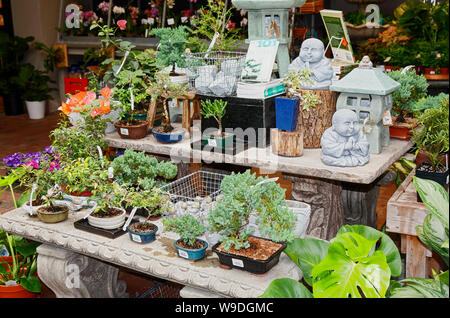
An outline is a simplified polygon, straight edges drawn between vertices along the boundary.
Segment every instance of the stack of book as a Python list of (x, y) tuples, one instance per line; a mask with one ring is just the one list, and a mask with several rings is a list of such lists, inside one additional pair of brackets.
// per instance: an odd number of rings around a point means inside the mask
[(263, 99), (275, 96), (280, 95), (286, 92), (286, 87), (282, 84), (281, 79), (278, 79), (267, 82), (260, 82), (256, 83), (252, 82), (237, 82), (237, 89), (236, 93), (237, 97), (244, 98), (252, 98)]
[(344, 61), (335, 60), (331, 62), (333, 70), (334, 70), (334, 75), (332, 79), (333, 82), (342, 79), (342, 78), (356, 67), (359, 65), (355, 63), (353, 64), (352, 64), (344, 62)]

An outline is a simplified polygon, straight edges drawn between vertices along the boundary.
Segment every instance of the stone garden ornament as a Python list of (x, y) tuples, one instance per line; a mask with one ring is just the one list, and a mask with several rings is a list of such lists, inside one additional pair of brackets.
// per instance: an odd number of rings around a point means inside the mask
[(354, 111), (347, 109), (342, 109), (335, 112), (332, 119), (332, 126), (325, 131), (321, 139), (321, 159), (324, 164), (332, 166), (349, 167), (365, 165), (369, 160), (369, 143), (364, 133), (362, 132), (357, 115)]
[(300, 73), (306, 68), (310, 70), (313, 84), (307, 87), (303, 89), (328, 89), (332, 82), (332, 78), (334, 73), (330, 62), (324, 55), (325, 51), (323, 42), (315, 38), (309, 38), (302, 42), (299, 56), (290, 64), (288, 70), (294, 70)]

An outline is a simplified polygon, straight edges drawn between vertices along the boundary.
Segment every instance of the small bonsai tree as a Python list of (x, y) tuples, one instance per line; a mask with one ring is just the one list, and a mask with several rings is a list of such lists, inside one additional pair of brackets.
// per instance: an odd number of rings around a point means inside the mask
[(186, 214), (181, 217), (170, 219), (162, 219), (162, 222), (165, 227), (165, 230), (172, 231), (176, 232), (180, 236), (180, 240), (188, 247), (192, 248), (196, 247), (196, 243), (197, 237), (201, 235), (205, 232), (206, 228), (201, 222), (191, 215)]
[(308, 90), (303, 93), (303, 96), (296, 91), (306, 86), (315, 84), (311, 78), (311, 73), (309, 69), (306, 68), (301, 72), (294, 70), (289, 71), (285, 78), (283, 78), (282, 82), (288, 89), (288, 96), (296, 96), (301, 98), (302, 102), (301, 102), (304, 110), (307, 110), (311, 107), (315, 107), (319, 104), (321, 104), (321, 101), (317, 95)]
[(405, 116), (411, 116), (414, 108), (414, 104), (421, 98), (426, 97), (428, 85), (426, 78), (421, 75), (417, 75), (413, 69), (404, 73), (401, 71), (395, 71), (388, 73), (391, 78), (401, 84), (401, 87), (392, 93), (393, 103), (393, 111), (397, 113), (398, 115), (396, 119), (397, 122), (405, 122)]
[(156, 66), (162, 69), (169, 66), (172, 66), (171, 75), (176, 75), (175, 69), (176, 65), (184, 67), (185, 63), (185, 59), (183, 55), (188, 38), (189, 33), (187, 32), (188, 28), (185, 26), (180, 26), (174, 29), (170, 28), (161, 28), (153, 29), (149, 35), (158, 37), (160, 41), (159, 45), (159, 49), (156, 56)]
[(296, 217), (291, 210), (289, 210), (285, 202), (285, 191), (275, 182), (260, 183), (268, 178), (266, 177), (257, 177), (248, 170), (245, 173), (239, 174), (232, 173), (224, 178), (221, 184), (223, 199), (216, 202), (215, 208), (211, 210), (207, 219), (211, 232), (216, 232), (220, 233), (222, 237), (218, 240), (222, 242), (223, 248), (228, 251), (233, 247), (237, 250), (250, 247), (248, 240), (251, 230), (248, 230), (249, 218), (252, 211), (256, 211), (258, 215), (257, 221), (260, 231), (263, 235), (267, 235), (273, 240), (278, 242), (285, 241), (289, 241), (294, 238), (293, 229)]
[(152, 190), (155, 185), (158, 186), (164, 185), (166, 181), (175, 178), (178, 172), (177, 166), (171, 162), (158, 161), (155, 157), (148, 156), (145, 152), (137, 152), (131, 149), (127, 149), (122, 156), (117, 157), (112, 161), (111, 166), (114, 170), (115, 180), (122, 186), (128, 188), (137, 188), (148, 191)]
[(169, 196), (161, 194), (161, 190), (158, 188), (154, 188), (150, 190), (138, 191), (135, 189), (131, 188), (127, 193), (124, 198), (125, 208), (133, 208), (137, 207), (145, 210), (148, 214), (147, 221), (150, 217), (154, 217), (162, 215), (168, 208), (169, 204)]
[(420, 126), (416, 129), (412, 131), (412, 139), (416, 144), (418, 151), (423, 151), (428, 157), (428, 162), (434, 171), (435, 171), (444, 166), (439, 157), (449, 151), (449, 96), (448, 96), (440, 101), (440, 108), (428, 108), (422, 113), (418, 119)]
[(218, 128), (217, 137), (224, 137), (224, 134), (222, 124), (222, 118), (225, 116), (226, 112), (227, 102), (220, 99), (215, 99), (212, 103), (209, 99), (205, 101), (201, 101), (201, 113), (205, 118), (209, 118), (212, 117), (216, 120), (218, 124)]

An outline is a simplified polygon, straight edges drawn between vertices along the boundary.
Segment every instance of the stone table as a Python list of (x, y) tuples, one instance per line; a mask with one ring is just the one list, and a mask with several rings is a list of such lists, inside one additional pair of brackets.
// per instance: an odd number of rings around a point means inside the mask
[(301, 279), (301, 272), (285, 253), (280, 254), (280, 263), (263, 276), (257, 276), (238, 269), (227, 270), (220, 267), (217, 255), (208, 246), (206, 258), (198, 261), (189, 261), (177, 256), (173, 243), (178, 238), (175, 233), (163, 231), (163, 224), (159, 221), (154, 222), (159, 228), (155, 241), (141, 245), (130, 240), (128, 233), (113, 239), (108, 238), (75, 228), (73, 223), (85, 216), (86, 210), (70, 211), (68, 219), (62, 222), (54, 224), (43, 223), (35, 217), (31, 217), (24, 209), (20, 208), (0, 215), (0, 229), (43, 243), (38, 249), (38, 271), (40, 279), (59, 297), (127, 297), (125, 281), (117, 281), (118, 268), (113, 265), (125, 267), (144, 274), (175, 282), (186, 286), (185, 297), (230, 297), (237, 298), (248, 297), (253, 298), (261, 295), (274, 279), (286, 277), (297, 280)]
[(271, 146), (266, 145), (265, 131), (255, 133), (260, 142), (251, 141), (247, 150), (243, 145), (236, 154), (212, 152), (190, 147), (192, 143), (201, 139), (201, 129), (199, 121), (194, 121), (194, 126), (182, 141), (174, 144), (164, 144), (157, 142), (153, 135), (149, 135), (142, 139), (138, 140), (121, 139), (117, 133), (108, 134), (104, 139), (111, 147), (137, 150), (160, 156), (166, 156), (175, 162), (181, 164), (208, 164), (212, 163), (227, 164), (258, 168), (269, 173), (278, 171), (283, 173), (283, 178), (293, 182), (291, 199), (305, 202), (311, 205), (312, 212), (311, 219), (307, 232), (308, 235), (328, 240), (334, 237), (341, 226), (345, 224), (362, 224), (376, 227), (376, 208), (380, 186), (389, 183), (393, 180), (394, 174), (387, 173), (389, 167), (409, 150), (413, 144), (411, 141), (404, 141), (392, 138), (388, 147), (384, 147), (380, 154), (371, 154), (370, 161), (365, 166), (351, 167), (337, 167), (324, 165), (320, 158), (320, 148), (314, 149), (305, 149), (303, 156), (292, 158), (279, 156), (272, 153)]

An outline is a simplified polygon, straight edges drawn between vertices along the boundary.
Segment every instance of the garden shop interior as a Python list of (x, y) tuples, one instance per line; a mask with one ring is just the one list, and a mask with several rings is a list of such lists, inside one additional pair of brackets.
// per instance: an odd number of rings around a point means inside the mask
[(449, 49), (448, 0), (0, 0), (0, 298), (233, 298), (449, 298), (448, 264), (449, 172)]

